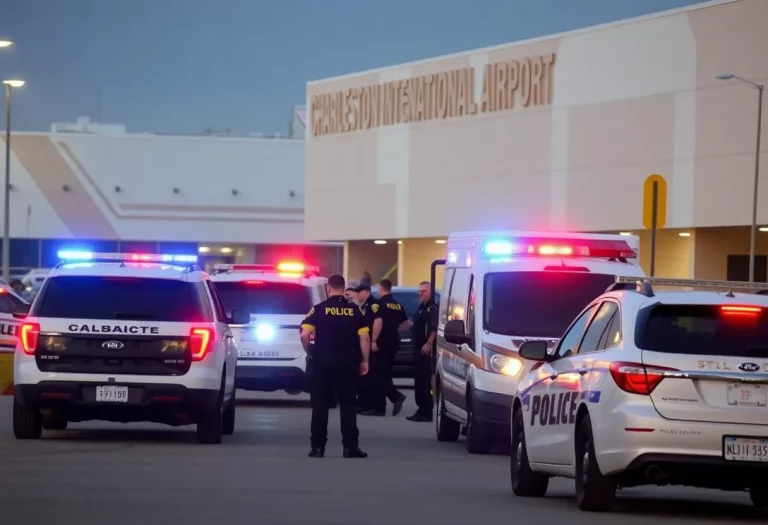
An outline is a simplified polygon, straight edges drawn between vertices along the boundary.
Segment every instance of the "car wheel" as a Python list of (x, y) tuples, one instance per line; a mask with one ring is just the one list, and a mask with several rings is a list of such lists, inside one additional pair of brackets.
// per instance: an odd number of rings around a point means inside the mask
[(586, 415), (578, 427), (576, 438), (575, 479), (577, 505), (581, 510), (598, 512), (610, 510), (613, 504), (617, 488), (617, 484), (613, 479), (602, 474), (597, 463), (590, 418)]
[(214, 407), (203, 409), (198, 412), (197, 419), (197, 436), (199, 444), (219, 444), (222, 442), (223, 430), (223, 385), (218, 399)]
[(233, 435), (235, 430), (236, 414), (236, 391), (233, 390), (232, 396), (224, 412), (223, 417), (223, 434), (228, 436)]
[(530, 466), (527, 455), (522, 412), (519, 408), (514, 412), (513, 421), (511, 449), (510, 459), (511, 457), (510, 467), (512, 491), (516, 496), (525, 497), (541, 497), (545, 496), (548, 489), (549, 476), (544, 475), (533, 471)]
[(482, 426), (478, 421), (476, 416), (473, 398), (470, 392), (467, 397), (467, 414), (466, 439), (468, 452), (472, 454), (488, 454), (490, 451), (490, 441)]
[(46, 430), (66, 430), (69, 422), (65, 419), (49, 418), (44, 418), (42, 424), (42, 428)]
[(436, 387), (437, 395), (436, 431), (436, 434), (438, 441), (445, 442), (457, 441), (459, 437), (461, 429), (461, 425), (457, 422), (446, 415), (446, 409), (441, 387), (439, 383)]
[(42, 426), (43, 420), (42, 415), (36, 407), (28, 407), (24, 406), (14, 399), (13, 408), (13, 424), (14, 436), (18, 439), (23, 440), (40, 438), (42, 434)]
[(758, 485), (750, 488), (750, 498), (755, 507), (759, 510), (763, 512), (768, 512), (768, 485)]

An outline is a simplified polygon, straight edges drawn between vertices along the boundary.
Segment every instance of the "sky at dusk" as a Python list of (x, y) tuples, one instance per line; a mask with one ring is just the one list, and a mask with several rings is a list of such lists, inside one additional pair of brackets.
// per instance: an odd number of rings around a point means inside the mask
[(14, 91), (13, 105), (14, 129), (47, 130), (52, 122), (74, 122), (80, 114), (101, 122), (126, 124), (131, 132), (197, 133), (206, 128), (227, 129), (240, 136), (253, 132), (287, 132), (293, 105), (305, 103), (305, 82), (580, 28), (702, 2), (691, 0), (0, 0), (0, 36), (15, 40), (15, 47), (0, 50), (0, 77), (20, 77), (28, 82), (24, 88)]

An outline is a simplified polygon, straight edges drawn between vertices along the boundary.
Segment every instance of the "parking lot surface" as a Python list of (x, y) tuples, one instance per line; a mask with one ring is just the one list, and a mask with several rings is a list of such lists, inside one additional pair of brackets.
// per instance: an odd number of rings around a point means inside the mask
[(337, 412), (332, 413), (326, 459), (307, 459), (310, 410), (305, 396), (239, 394), (236, 434), (219, 446), (197, 445), (193, 427), (170, 428), (158, 425), (120, 425), (95, 422), (75, 424), (61, 432), (46, 431), (39, 441), (15, 441), (11, 427), (12, 398), (0, 396), (0, 523), (17, 524), (185, 524), (225, 525), (230, 523), (331, 525), (456, 524), (549, 523), (631, 525), (653, 523), (766, 523), (753, 509), (746, 494), (678, 488), (642, 488), (621, 491), (615, 511), (610, 514), (590, 514), (579, 511), (573, 502), (573, 481), (553, 480), (545, 500), (523, 499), (511, 495), (507, 456), (469, 456), (462, 443), (437, 443), (432, 424), (408, 422), (404, 417), (413, 412), (412, 392), (408, 392), (409, 403), (398, 418), (360, 418), (361, 447), (371, 455), (365, 460), (342, 459)]

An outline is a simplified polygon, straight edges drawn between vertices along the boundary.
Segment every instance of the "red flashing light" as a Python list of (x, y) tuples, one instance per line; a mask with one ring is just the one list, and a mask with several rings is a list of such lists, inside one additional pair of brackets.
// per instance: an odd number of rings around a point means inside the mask
[(263, 285), (264, 283), (264, 281), (258, 280), (245, 280), (240, 282), (244, 283), (242, 284), (251, 285)]
[(485, 254), (489, 256), (547, 256), (609, 258), (636, 258), (636, 253), (625, 240), (596, 239), (516, 238), (508, 240), (496, 240), (487, 243), (484, 248)]
[(0, 286), (0, 294), (3, 294), (8, 293), (8, 290), (4, 288), (1, 288)]
[(614, 381), (619, 388), (625, 392), (642, 395), (650, 395), (663, 380), (665, 371), (677, 371), (671, 368), (645, 365), (640, 363), (626, 362), (612, 362), (609, 367), (610, 373)]
[(213, 337), (213, 330), (206, 328), (192, 328), (190, 332), (190, 349), (193, 362), (194, 361), (202, 361), (211, 349)]
[(722, 315), (732, 317), (743, 317), (754, 318), (760, 315), (762, 311), (762, 307), (744, 306), (735, 306), (728, 305), (722, 306), (720, 308)]
[(316, 266), (310, 266), (298, 261), (282, 261), (274, 265), (266, 264), (224, 264), (214, 266), (214, 270), (250, 272), (276, 273), (285, 277), (302, 277), (315, 276), (320, 274), (320, 268)]
[(25, 323), (21, 325), (19, 335), (24, 353), (28, 355), (34, 355), (36, 349), (38, 345), (40, 330), (39, 324), (35, 323)]

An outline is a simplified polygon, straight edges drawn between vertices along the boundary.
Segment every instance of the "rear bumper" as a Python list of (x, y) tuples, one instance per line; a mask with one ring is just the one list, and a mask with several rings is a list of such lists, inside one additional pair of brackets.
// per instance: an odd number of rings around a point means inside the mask
[(237, 389), (255, 391), (263, 391), (268, 392), (280, 390), (296, 390), (307, 391), (307, 380), (306, 375), (303, 369), (293, 366), (237, 366), (235, 385)]
[[(172, 424), (176, 423), (183, 424), (189, 423), (196, 412), (214, 408), (218, 402), (220, 394), (219, 390), (190, 389), (182, 385), (147, 383), (106, 383), (84, 382), (45, 381), (37, 384), (15, 384), (14, 395), (16, 401), (26, 407), (33, 407), (48, 413), (74, 421), (99, 420), (122, 422), (151, 421)], [(127, 386), (129, 390), (127, 403), (105, 403), (96, 401), (96, 386)]]
[(768, 479), (768, 463), (759, 464), (729, 461), (716, 457), (698, 456), (675, 454), (660, 454), (648, 453), (637, 457), (628, 467), (626, 471), (618, 476), (619, 483), (626, 487), (648, 484), (672, 484), (724, 490), (744, 490), (756, 485), (764, 485)]

